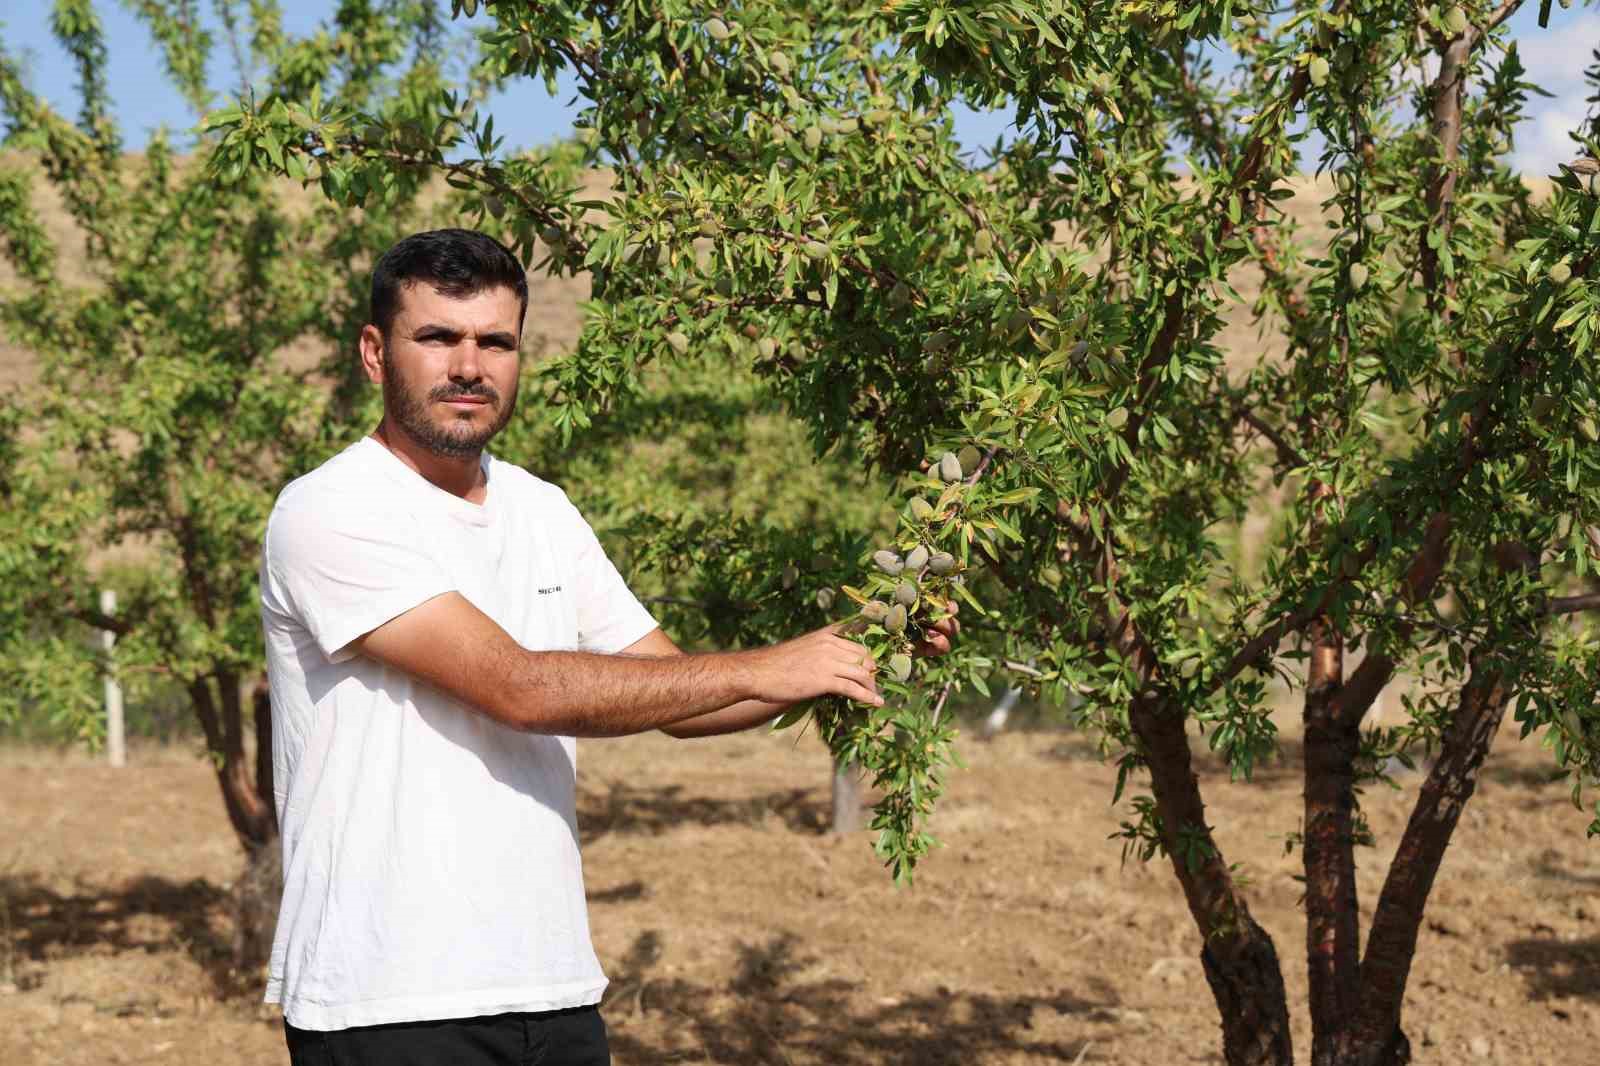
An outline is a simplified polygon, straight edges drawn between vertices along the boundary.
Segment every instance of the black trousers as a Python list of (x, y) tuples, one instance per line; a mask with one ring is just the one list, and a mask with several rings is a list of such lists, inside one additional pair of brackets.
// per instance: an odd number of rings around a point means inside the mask
[(595, 1005), (549, 1012), (513, 1013), (467, 1018), (356, 1027), (328, 1032), (301, 1030), (284, 1023), (291, 1066), (609, 1066), (611, 1060), (604, 1023)]

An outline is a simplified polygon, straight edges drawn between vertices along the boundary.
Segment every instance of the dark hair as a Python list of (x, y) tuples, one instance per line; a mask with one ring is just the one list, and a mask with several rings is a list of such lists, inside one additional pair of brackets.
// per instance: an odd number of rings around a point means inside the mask
[(525, 269), (510, 250), (491, 236), (472, 230), (449, 228), (412, 234), (385, 251), (372, 272), (369, 318), (387, 340), (400, 304), (402, 288), (418, 282), (430, 282), (442, 295), (461, 299), (501, 285), (512, 290), (520, 301), (519, 334), (528, 304), (528, 290)]

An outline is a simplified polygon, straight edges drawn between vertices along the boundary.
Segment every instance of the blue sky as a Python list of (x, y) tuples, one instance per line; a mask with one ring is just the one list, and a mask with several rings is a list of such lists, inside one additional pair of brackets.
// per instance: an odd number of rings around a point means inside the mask
[[(1518, 132), (1514, 163), (1526, 172), (1544, 175), (1575, 153), (1565, 133), (1579, 124), (1587, 109), (1581, 72), (1600, 43), (1600, 13), (1553, 6), (1550, 29), (1541, 31), (1536, 25), (1537, 2), (1530, 2), (1513, 18), (1512, 26), (1531, 77), (1554, 96), (1534, 101), (1529, 119)], [(116, 96), (115, 107), (130, 148), (142, 145), (150, 131), (163, 124), (178, 130), (192, 126), (194, 118), (163, 78), (156, 50), (143, 26), (117, 0), (97, 0), (96, 6), (106, 26), (111, 55), (109, 82)], [(65, 111), (75, 112), (74, 77), (69, 62), (49, 33), (49, 0), (22, 0), (19, 10), (5, 11), (0, 36), (9, 52), (26, 54), (32, 86)], [(543, 143), (569, 132), (574, 109), (565, 106), (570, 94), (550, 98), (538, 84), (528, 79), (490, 103), (497, 130), (512, 148)], [(964, 110), (957, 114), (957, 136), (969, 149), (990, 144), (1009, 127), (1009, 117), (999, 113), (982, 114)], [(310, 31), (333, 10), (335, 0), (283, 0), (286, 30), (298, 34)], [(226, 49), (218, 48), (216, 84), (226, 84)]]

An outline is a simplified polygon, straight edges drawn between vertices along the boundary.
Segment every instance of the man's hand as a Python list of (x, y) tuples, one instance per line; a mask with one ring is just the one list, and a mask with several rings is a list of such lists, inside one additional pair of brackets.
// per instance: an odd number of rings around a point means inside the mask
[(952, 598), (947, 605), (949, 616), (935, 623), (924, 631), (923, 640), (914, 647), (913, 654), (919, 657), (935, 657), (948, 654), (952, 647), (952, 643), (961, 628), (956, 616), (959, 611), (959, 604)]
[(786, 704), (825, 695), (837, 695), (875, 706), (884, 704), (875, 684), (876, 664), (869, 652), (860, 645), (840, 635), (840, 626), (832, 625), (773, 646), (739, 653), (749, 670), (755, 699), (776, 704)]

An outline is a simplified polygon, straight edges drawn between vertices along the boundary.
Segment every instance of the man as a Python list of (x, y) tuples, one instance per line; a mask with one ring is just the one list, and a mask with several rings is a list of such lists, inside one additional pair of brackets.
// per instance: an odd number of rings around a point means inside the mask
[[(372, 278), (371, 319), (359, 339), (363, 369), (383, 389), (384, 415), (375, 432), (283, 489), (268, 523), (260, 572), (274, 723), (274, 780), (284, 848), (284, 894), (272, 955), (266, 1000), (282, 1003), (293, 1064), (594, 1064), (610, 1062), (597, 1005), (606, 982), (589, 941), (575, 817), (575, 737), (616, 736), (656, 729), (681, 737), (714, 735), (763, 725), (792, 703), (832, 694), (879, 705), (871, 659), (832, 626), (772, 647), (704, 656), (682, 654), (628, 590), (588, 526), (561, 490), (483, 452), (514, 411), (527, 291), (524, 269), (504, 246), (478, 232), (444, 230), (409, 236), (383, 255)], [(932, 636), (927, 652), (947, 651), (954, 619)]]

